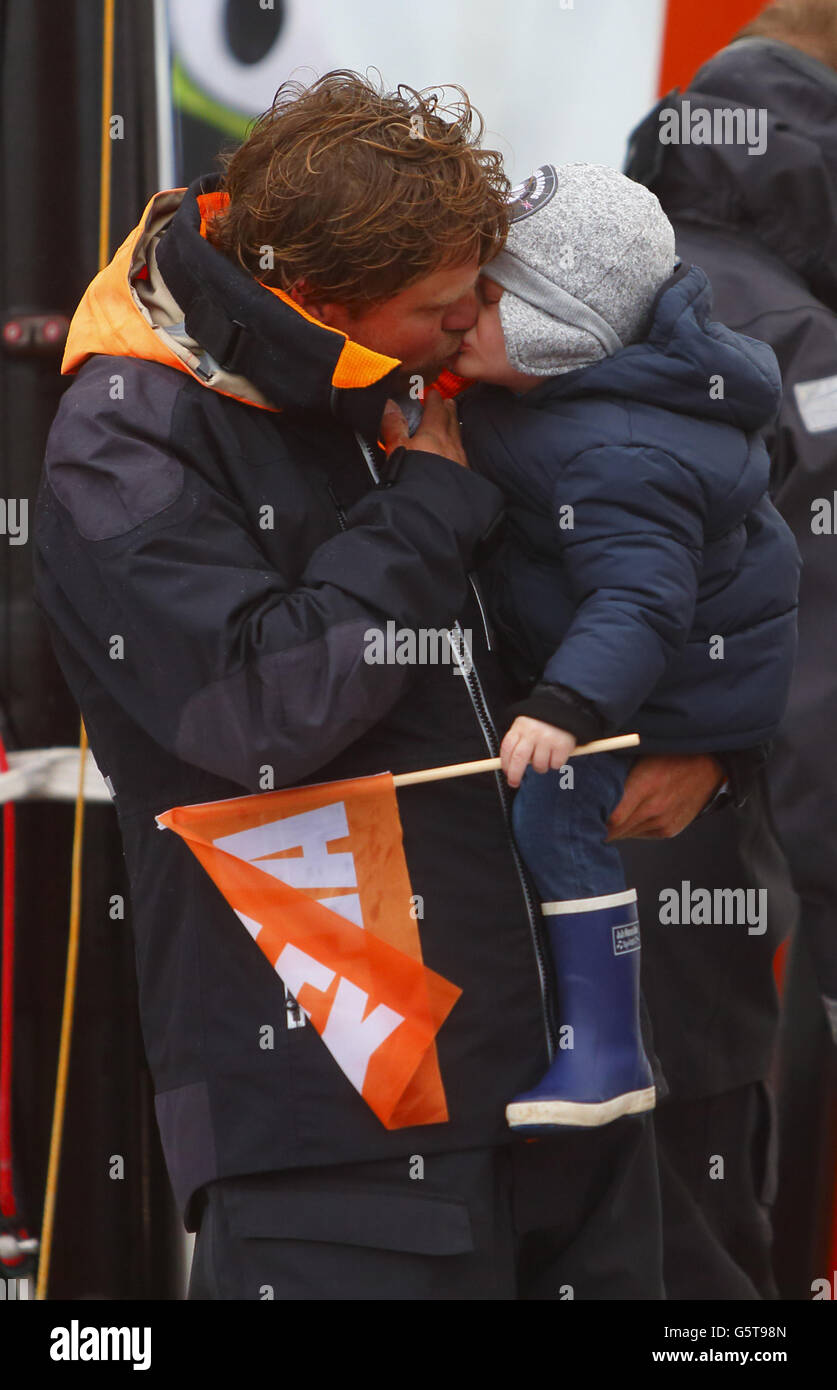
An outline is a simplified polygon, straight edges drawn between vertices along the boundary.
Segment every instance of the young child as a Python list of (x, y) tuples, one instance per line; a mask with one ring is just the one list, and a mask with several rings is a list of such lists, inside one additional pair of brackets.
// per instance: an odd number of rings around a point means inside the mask
[(674, 233), (654, 194), (609, 168), (577, 164), (542, 168), (515, 193), (507, 247), (482, 271), (482, 308), (454, 366), (459, 375), (493, 384), (467, 392), (459, 409), (470, 466), (492, 477), (507, 493), (507, 536), (485, 577), (495, 625), (535, 688), (517, 707), (500, 752), (514, 796), (514, 833), (540, 895), (561, 1001), (560, 1045), (546, 1077), (507, 1107), (508, 1124), (521, 1130), (596, 1125), (655, 1106), (655, 1088), (639, 1030), (639, 934), (635, 890), (626, 888), (618, 850), (606, 841), (608, 819), (619, 801), (635, 754), (596, 754), (566, 765), (576, 745), (620, 730), (640, 733), (642, 752), (714, 753), (756, 749), (775, 732), (784, 711), (795, 650), (798, 552), (791, 532), (767, 497), (769, 461), (758, 431), (774, 417), (781, 396), (778, 370), (771, 348), (711, 321), (711, 287), (702, 269), (675, 264)]

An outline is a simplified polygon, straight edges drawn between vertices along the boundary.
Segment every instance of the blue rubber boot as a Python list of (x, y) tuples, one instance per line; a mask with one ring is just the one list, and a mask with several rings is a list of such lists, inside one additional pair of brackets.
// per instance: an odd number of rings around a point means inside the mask
[(559, 1048), (547, 1073), (533, 1090), (517, 1096), (506, 1108), (507, 1123), (516, 1130), (542, 1132), (565, 1126), (583, 1127), (604, 1125), (621, 1116), (654, 1109), (656, 1096), (652, 1073), (642, 1042), (639, 1017), (640, 936), (634, 888), (606, 896), (542, 904), (561, 1000)]

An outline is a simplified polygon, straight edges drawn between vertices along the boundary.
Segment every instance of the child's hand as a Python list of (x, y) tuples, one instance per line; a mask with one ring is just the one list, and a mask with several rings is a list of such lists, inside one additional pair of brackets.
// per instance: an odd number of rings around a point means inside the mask
[(549, 723), (524, 716), (517, 716), (504, 738), (500, 750), (502, 766), (510, 786), (517, 788), (530, 761), (537, 773), (544, 773), (551, 769), (557, 769), (564, 765), (577, 745), (577, 740), (573, 735)]

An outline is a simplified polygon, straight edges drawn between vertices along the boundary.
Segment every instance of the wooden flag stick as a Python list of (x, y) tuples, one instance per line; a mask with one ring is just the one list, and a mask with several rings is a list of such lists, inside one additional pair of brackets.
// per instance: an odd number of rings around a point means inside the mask
[[(501, 759), (497, 757), (487, 759), (448, 765), (395, 775), (392, 782), (397, 787), (497, 770), (501, 769)], [(638, 734), (634, 733), (598, 740), (576, 747), (570, 756), (573, 757), (600, 752), (613, 751), (638, 745), (640, 741)]]

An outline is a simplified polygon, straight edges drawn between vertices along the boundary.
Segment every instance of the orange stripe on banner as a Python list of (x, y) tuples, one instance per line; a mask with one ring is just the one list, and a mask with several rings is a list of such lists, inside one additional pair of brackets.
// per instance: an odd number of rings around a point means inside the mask
[[(251, 920), (253, 937), (306, 1014), (341, 1068), (385, 1127), (446, 1122), (448, 1115), (434, 1038), (462, 991), (423, 965), (418, 925), (410, 913), (412, 897), (392, 776), (383, 775), (175, 808), (155, 818), (161, 827), (173, 830), (184, 839), (234, 910)], [(360, 913), (362, 926), (340, 912)]]
[(664, 95), (676, 86), (686, 88), (698, 68), (733, 38), (735, 34), (764, 8), (766, 0), (704, 0), (699, 5), (693, 0), (668, 0), (665, 24), (658, 95)]

